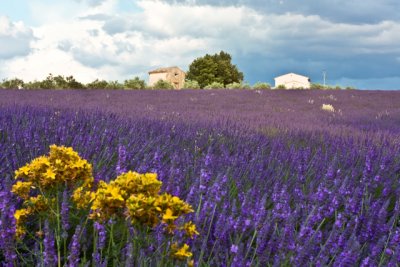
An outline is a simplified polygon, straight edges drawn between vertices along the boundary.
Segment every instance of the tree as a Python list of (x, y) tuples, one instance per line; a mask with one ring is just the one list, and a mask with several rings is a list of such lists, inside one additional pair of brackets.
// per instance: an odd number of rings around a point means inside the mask
[(267, 83), (263, 82), (258, 82), (253, 85), (253, 89), (259, 90), (262, 89), (271, 89), (271, 85)]
[(226, 85), (225, 88), (230, 89), (251, 89), (250, 85), (247, 83), (241, 83), (233, 82), (233, 83)]
[(66, 89), (70, 86), (68, 86), (68, 81), (66, 81), (64, 77), (60, 75), (53, 77), (53, 82), (55, 83), (55, 87), (53, 88), (60, 89)]
[(116, 80), (114, 81), (109, 81), (107, 86), (106, 89), (113, 89), (111, 90), (123, 89), (124, 87), (124, 85), (120, 83)]
[(225, 86), (221, 83), (217, 82), (214, 82), (210, 84), (205, 86), (204, 89), (223, 89), (224, 87)]
[(186, 77), (189, 80), (194, 80), (198, 82), (201, 88), (203, 88), (207, 85), (211, 84), (214, 82), (220, 83), (225, 86), (234, 82), (241, 83), (244, 77), (242, 72), (238, 70), (237, 66), (231, 63), (231, 57), (227, 52), (222, 51), (218, 54), (211, 55), (207, 54), (203, 57), (198, 58), (193, 61), (190, 65)]
[(38, 85), (40, 89), (55, 89), (56, 87), (55, 81), (54, 80), (54, 76), (50, 73), (46, 78), (46, 79), (39, 82)]
[(66, 78), (67, 84), (67, 88), (74, 89), (84, 89), (85, 87), (84, 85), (76, 80), (75, 79), (72, 75), (67, 77)]
[(124, 87), (127, 89), (144, 89), (146, 88), (146, 84), (144, 80), (142, 80), (138, 77), (133, 78), (135, 79), (125, 80), (124, 83)]
[(24, 88), (25, 83), (24, 82), (23, 80), (16, 78), (10, 80), (4, 79), (2, 83), (0, 83), (0, 88), (11, 89), (19, 89)]
[(108, 86), (108, 82), (104, 80), (99, 80), (97, 79), (95, 80), (90, 83), (86, 84), (86, 87), (90, 89), (106, 89)]
[(187, 80), (186, 80), (184, 84), (184, 88), (187, 89), (200, 89), (200, 86), (197, 81)]
[(157, 81), (152, 87), (154, 89), (174, 89), (173, 85), (167, 81), (161, 79)]

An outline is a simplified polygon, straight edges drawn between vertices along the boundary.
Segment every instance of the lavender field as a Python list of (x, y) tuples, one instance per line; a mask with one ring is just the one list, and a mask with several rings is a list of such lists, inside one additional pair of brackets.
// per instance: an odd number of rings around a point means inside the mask
[[(24, 243), (15, 239), (15, 212), (23, 203), (11, 192), (15, 179), (15, 171), (34, 159), (49, 152), (49, 146), (53, 144), (71, 147), (92, 165), (95, 182), (102, 180), (108, 182), (124, 171), (130, 170), (142, 173), (157, 173), (162, 185), (161, 191), (177, 196), (191, 205), (194, 211), (185, 217), (197, 226), (199, 235), (187, 242), (191, 249), (193, 262), (183, 262), (178, 264), (201, 266), (399, 266), (400, 256), (400, 92), (358, 91), (269, 91), (221, 90), (147, 91), (74, 90), (52, 91), (34, 91), (0, 90), (0, 171), (1, 177), (0, 220), (0, 260), (5, 266), (22, 265), (40, 265), (39, 258), (45, 263), (52, 251), (41, 253), (39, 241), (32, 239)], [(176, 262), (164, 262), (160, 250), (165, 241), (158, 237), (161, 229), (155, 228), (146, 234), (153, 237), (154, 242), (140, 247), (133, 255), (129, 239), (121, 241), (119, 253), (102, 253), (95, 256), (90, 229), (83, 231), (80, 240), (74, 238), (74, 229), (70, 229), (65, 240), (67, 250), (58, 255), (59, 261), (72, 266), (86, 265), (175, 266)], [(111, 235), (106, 235), (104, 242), (110, 244)], [(80, 218), (74, 218), (74, 225), (80, 225)], [(322, 109), (322, 105), (330, 105), (332, 110)]]

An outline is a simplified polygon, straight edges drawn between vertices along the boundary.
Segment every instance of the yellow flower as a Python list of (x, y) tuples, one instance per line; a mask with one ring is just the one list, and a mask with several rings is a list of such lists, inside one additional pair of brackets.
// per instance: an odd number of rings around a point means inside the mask
[(173, 216), (173, 212), (172, 210), (168, 208), (169, 209), (166, 209), (165, 213), (162, 218), (163, 220), (163, 222), (167, 223), (173, 221), (178, 218), (177, 216)]
[(108, 186), (105, 192), (106, 195), (107, 193), (107, 200), (112, 201), (124, 201), (124, 199), (121, 195), (120, 193), (120, 189), (116, 186)]
[(19, 239), (20, 239), (24, 236), (26, 232), (26, 228), (22, 225), (17, 225), (16, 228), (15, 232), (15, 236)]
[(91, 165), (85, 160), (80, 158), (77, 152), (73, 151), (73, 149), (69, 147), (51, 145), (49, 156), (41, 156), (36, 158), (26, 165), (17, 170), (15, 173), (16, 178), (20, 178), (33, 183), (33, 186), (38, 187), (45, 191), (58, 184), (66, 185), (75, 188), (80, 186), (91, 187), (94, 180)]
[(104, 181), (100, 181), (97, 191), (93, 193), (92, 198), (93, 203), (91, 207), (92, 213), (90, 216), (91, 219), (96, 219), (105, 220), (115, 215), (120, 215), (125, 207), (125, 200), (120, 193), (120, 188), (114, 182), (110, 182), (110, 184), (105, 183)]
[(24, 199), (30, 198), (29, 197), (30, 189), (32, 185), (32, 182), (24, 182), (18, 181), (17, 183), (12, 186), (12, 188), (11, 192), (19, 196)]
[(199, 233), (196, 229), (196, 225), (191, 221), (189, 222), (184, 224), (183, 229), (184, 230), (186, 235), (192, 239), (194, 238), (194, 235), (199, 235)]
[(45, 199), (47, 198), (42, 195), (39, 195), (35, 197), (31, 197), (23, 203), (25, 204), (25, 205), (30, 207), (36, 212), (40, 212), (47, 211), (49, 207), (50, 204), (56, 200), (54, 199), (49, 199), (51, 200)]
[(179, 198), (166, 193), (163, 194), (158, 196), (156, 206), (160, 207), (162, 210), (167, 211), (165, 210), (170, 209), (172, 210), (174, 215), (179, 217), (180, 216), (184, 214), (187, 214), (193, 211), (192, 206), (187, 203)]
[(133, 224), (139, 223), (147, 225), (152, 227), (157, 225), (159, 223), (159, 219), (160, 213), (159, 208), (155, 207), (156, 199), (153, 197), (149, 197), (141, 193), (136, 195), (132, 195), (126, 202), (126, 213), (129, 218)]
[(172, 257), (180, 260), (184, 260), (188, 258), (192, 257), (193, 254), (189, 251), (188, 252), (189, 246), (186, 244), (185, 244), (180, 248), (178, 248), (176, 243), (175, 243), (171, 246), (172, 252)]
[(24, 175), (26, 176), (28, 175), (30, 170), (29, 166), (24, 166), (15, 171), (15, 175), (16, 177), (15, 176), (16, 179)]
[(33, 212), (29, 209), (24, 209), (25, 208), (21, 209), (15, 210), (14, 217), (16, 221), (16, 229), (15, 234), (17, 238), (21, 238), (26, 232), (26, 230), (24, 226), (24, 222), (28, 219), (26, 218)]
[(79, 209), (82, 209), (87, 208), (87, 207), (92, 200), (93, 202), (94, 197), (94, 193), (93, 193), (86, 188), (84, 187), (79, 187), (73, 192), (72, 197), (72, 199)]
[(16, 223), (18, 224), (22, 221), (26, 220), (27, 216), (29, 216), (31, 213), (32, 212), (28, 209), (20, 209), (16, 210), (14, 214), (14, 218), (16, 219)]
[(129, 171), (126, 173), (124, 173), (117, 177), (114, 182), (119, 185), (120, 188), (124, 190), (124, 196), (126, 200), (129, 196), (133, 194), (137, 194), (141, 193), (150, 196), (157, 196), (157, 195), (161, 188), (162, 182), (157, 179), (157, 174), (153, 173), (140, 174), (136, 172)]
[(56, 175), (51, 168), (48, 168), (45, 174), (45, 177), (50, 179), (55, 180), (56, 176)]

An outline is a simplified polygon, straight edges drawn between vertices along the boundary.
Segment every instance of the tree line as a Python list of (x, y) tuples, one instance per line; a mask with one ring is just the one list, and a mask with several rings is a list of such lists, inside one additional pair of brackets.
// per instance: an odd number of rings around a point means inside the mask
[[(251, 86), (250, 84), (244, 82), (244, 76), (237, 66), (233, 64), (231, 55), (223, 51), (212, 55), (207, 54), (203, 57), (196, 58), (189, 66), (189, 70), (186, 74), (186, 80), (184, 86), (185, 89), (217, 89), (221, 88), (234, 89), (271, 89), (271, 85), (265, 82), (258, 82)], [(26, 82), (19, 78), (5, 79), (0, 83), (0, 88), (7, 89), (124, 89), (128, 90), (151, 89), (174, 89), (173, 85), (164, 80), (160, 80), (152, 86), (148, 86), (145, 81), (137, 77), (120, 82), (116, 80), (112, 81), (101, 80), (97, 79), (89, 83), (83, 83), (78, 81), (72, 76), (54, 75), (50, 73), (44, 80), (38, 81), (38, 80)], [(338, 86), (335, 87), (325, 86), (318, 84), (312, 84), (310, 89), (343, 89)], [(281, 86), (276, 89), (285, 89), (285, 87)]]

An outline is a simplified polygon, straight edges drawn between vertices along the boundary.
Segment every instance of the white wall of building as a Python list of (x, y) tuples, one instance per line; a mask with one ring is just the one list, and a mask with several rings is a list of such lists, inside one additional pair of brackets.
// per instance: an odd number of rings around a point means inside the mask
[(311, 87), (310, 80), (308, 77), (292, 73), (290, 73), (275, 78), (275, 88), (279, 87), (281, 85), (285, 86), (286, 89), (294, 89), (301, 88), (308, 89)]
[(160, 80), (167, 80), (167, 73), (151, 73), (149, 76), (149, 81), (148, 85), (151, 86), (152, 86)]

